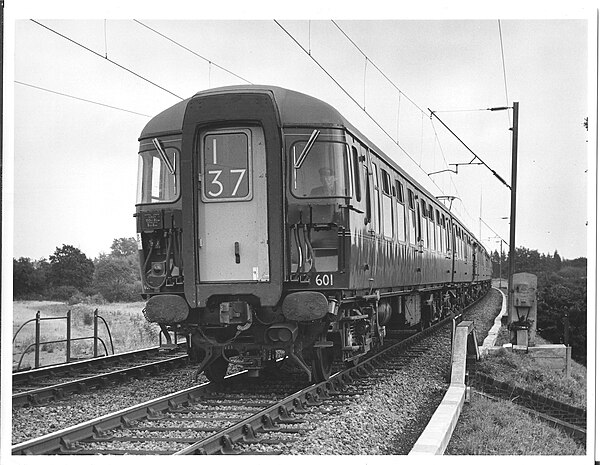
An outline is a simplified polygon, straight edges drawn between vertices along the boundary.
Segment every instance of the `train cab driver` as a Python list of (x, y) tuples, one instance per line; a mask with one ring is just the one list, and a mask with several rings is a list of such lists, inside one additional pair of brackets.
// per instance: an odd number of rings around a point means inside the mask
[(322, 168), (319, 170), (320, 180), (322, 185), (312, 189), (310, 194), (311, 196), (320, 197), (335, 196), (337, 189), (337, 184), (335, 175), (333, 170), (329, 168)]

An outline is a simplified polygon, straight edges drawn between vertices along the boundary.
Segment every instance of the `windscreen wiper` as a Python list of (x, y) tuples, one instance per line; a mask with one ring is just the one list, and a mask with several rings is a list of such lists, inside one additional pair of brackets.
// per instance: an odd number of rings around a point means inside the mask
[(162, 160), (167, 167), (168, 170), (171, 175), (175, 175), (175, 168), (168, 157), (161, 144), (157, 137), (151, 140), (159, 153)]
[(300, 155), (297, 161), (296, 159), (294, 166), (294, 169), (299, 169), (304, 162), (309, 152), (312, 148), (314, 144), (320, 133), (320, 130), (314, 130), (311, 135)]

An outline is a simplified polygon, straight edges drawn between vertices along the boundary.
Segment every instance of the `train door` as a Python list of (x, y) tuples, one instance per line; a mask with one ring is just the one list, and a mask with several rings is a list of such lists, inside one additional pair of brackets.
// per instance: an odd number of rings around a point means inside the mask
[(452, 282), (457, 282), (457, 264), (458, 260), (457, 241), (456, 227), (452, 222), (448, 224), (451, 229), (451, 247), (452, 265), (451, 274), (452, 278)]
[(369, 222), (367, 226), (367, 261), (368, 269), (367, 274), (369, 285), (374, 286), (377, 272), (378, 235), (379, 227), (379, 213), (378, 198), (376, 189), (377, 185), (377, 173), (376, 168), (372, 160), (372, 154), (370, 150), (365, 149), (365, 155), (364, 170), (366, 182), (368, 213)]
[(422, 220), (420, 203), (417, 196), (415, 203), (416, 213), (417, 235), (417, 248), (415, 252), (415, 261), (417, 270), (416, 277), (416, 284), (421, 284), (423, 281), (423, 276), (424, 272), (423, 268), (424, 258), (424, 241), (423, 236), (425, 233), (422, 227)]
[(199, 282), (217, 282), (240, 281), (252, 282), (269, 281), (269, 260), (267, 214), (266, 158), (264, 134), (261, 127), (236, 127), (204, 130), (199, 134), (197, 151), (200, 186), (198, 194), (198, 260)]
[(472, 279), (473, 281), (477, 280), (478, 270), (478, 251), (476, 243), (473, 240), (472, 245), (472, 251), (471, 255), (472, 259)]

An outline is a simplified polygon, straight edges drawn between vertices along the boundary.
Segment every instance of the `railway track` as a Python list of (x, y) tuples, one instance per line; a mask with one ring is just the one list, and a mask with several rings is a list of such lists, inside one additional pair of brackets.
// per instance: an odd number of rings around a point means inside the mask
[(131, 379), (154, 375), (185, 365), (188, 357), (185, 351), (185, 344), (178, 344), (176, 348), (170, 350), (166, 350), (156, 347), (64, 364), (13, 373), (13, 391), (12, 400), (13, 408), (34, 405), (39, 405), (62, 399), (71, 394), (87, 392)]
[(508, 383), (499, 381), (481, 373), (474, 373), (470, 384), (475, 388), (475, 392), (482, 396), (495, 400), (508, 400), (525, 411), (565, 431), (575, 439), (581, 442), (586, 440), (586, 433), (587, 415), (584, 409), (577, 408), (512, 385)]
[(353, 367), (341, 369), (325, 382), (314, 384), (307, 383), (305, 374), (297, 371), (287, 372), (285, 368), (280, 368), (279, 376), (266, 379), (247, 378), (242, 372), (226, 377), (222, 384), (206, 383), (34, 439), (13, 446), (12, 455), (65, 454), (71, 455), (106, 454), (149, 454), (156, 455), (278, 453), (288, 444), (296, 440), (328, 416), (341, 414), (344, 403), (361, 395), (375, 379), (384, 377), (411, 358), (420, 357), (429, 348), (424, 340), (446, 326), (452, 320), (449, 318), (408, 338), (406, 333), (392, 334), (387, 344), (375, 354)]

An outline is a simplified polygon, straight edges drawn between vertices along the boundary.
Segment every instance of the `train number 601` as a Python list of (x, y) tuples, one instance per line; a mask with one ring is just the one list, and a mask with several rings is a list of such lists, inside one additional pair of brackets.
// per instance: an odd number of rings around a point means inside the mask
[(315, 284), (318, 286), (333, 286), (333, 275), (331, 274), (326, 274), (320, 275), (322, 274), (317, 274), (315, 277)]

